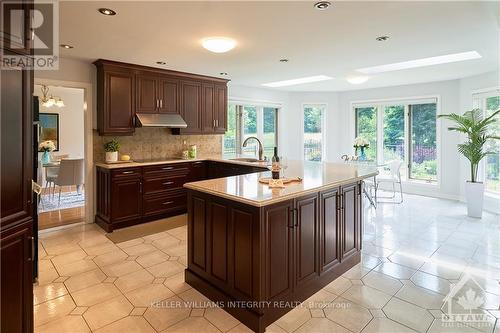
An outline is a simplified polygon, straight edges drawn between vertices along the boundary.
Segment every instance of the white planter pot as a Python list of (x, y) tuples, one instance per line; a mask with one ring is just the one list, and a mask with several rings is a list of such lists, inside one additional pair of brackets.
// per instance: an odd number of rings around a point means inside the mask
[(114, 162), (118, 161), (118, 152), (106, 152), (106, 154), (105, 158), (106, 162)]
[(465, 188), (467, 205), (468, 216), (475, 218), (481, 218), (483, 209), (484, 189), (484, 183), (480, 182), (472, 183), (474, 182), (466, 182)]

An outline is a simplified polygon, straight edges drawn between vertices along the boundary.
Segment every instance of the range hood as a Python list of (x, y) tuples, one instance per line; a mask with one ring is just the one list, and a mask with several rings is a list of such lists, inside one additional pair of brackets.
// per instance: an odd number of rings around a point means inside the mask
[(142, 113), (137, 113), (136, 115), (138, 122), (138, 127), (154, 127), (177, 128), (186, 128), (187, 124), (181, 116), (177, 114), (166, 114), (156, 113), (152, 114)]

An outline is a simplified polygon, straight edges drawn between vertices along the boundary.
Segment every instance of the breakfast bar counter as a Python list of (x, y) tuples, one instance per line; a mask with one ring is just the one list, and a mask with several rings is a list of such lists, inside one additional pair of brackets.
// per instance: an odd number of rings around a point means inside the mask
[(290, 161), (285, 175), (289, 177), (300, 177), (302, 181), (289, 183), (283, 188), (272, 188), (259, 182), (259, 177), (270, 177), (270, 172), (259, 172), (187, 183), (183, 186), (187, 189), (188, 229), (188, 267), (185, 272), (186, 282), (223, 308), (255, 332), (265, 332), (266, 327), (331, 282), (360, 261), (362, 226), (362, 199), (363, 179), (377, 175), (377, 169), (373, 167), (342, 164)]

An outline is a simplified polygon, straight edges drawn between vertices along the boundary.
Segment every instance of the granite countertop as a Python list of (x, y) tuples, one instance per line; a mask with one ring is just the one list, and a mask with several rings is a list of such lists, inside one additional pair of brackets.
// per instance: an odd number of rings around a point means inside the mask
[(377, 168), (372, 166), (353, 165), (338, 163), (326, 163), (295, 161), (289, 161), (289, 166), (285, 171), (287, 177), (301, 177), (303, 182), (295, 182), (287, 184), (285, 188), (274, 188), (270, 189), (268, 185), (259, 183), (258, 179), (261, 177), (269, 177), (271, 172), (263, 172), (201, 181), (188, 183), (183, 186), (187, 188), (233, 200), (254, 206), (260, 207), (323, 190), (341, 185), (352, 183), (367, 178), (372, 177), (378, 174)]

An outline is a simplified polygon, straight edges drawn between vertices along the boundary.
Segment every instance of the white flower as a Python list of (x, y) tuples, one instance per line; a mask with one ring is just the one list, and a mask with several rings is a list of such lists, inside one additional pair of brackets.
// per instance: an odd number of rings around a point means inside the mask
[(39, 150), (43, 151), (47, 151), (51, 152), (55, 150), (56, 148), (54, 142), (50, 140), (46, 140), (48, 141), (44, 141), (39, 144)]
[(369, 146), (369, 141), (362, 137), (356, 137), (354, 141), (353, 147), (354, 146), (356, 148), (363, 147), (368, 148)]

